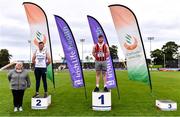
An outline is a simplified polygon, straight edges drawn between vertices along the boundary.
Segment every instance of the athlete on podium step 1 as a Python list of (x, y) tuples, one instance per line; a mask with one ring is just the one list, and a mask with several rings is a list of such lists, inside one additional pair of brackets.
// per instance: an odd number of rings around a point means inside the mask
[(96, 86), (94, 90), (94, 92), (99, 92), (99, 85), (100, 75), (102, 72), (102, 76), (104, 81), (104, 92), (108, 92), (108, 90), (106, 86), (106, 76), (107, 66), (107, 62), (106, 60), (108, 56), (109, 58), (110, 53), (108, 45), (104, 43), (104, 39), (103, 35), (99, 35), (98, 38), (98, 43), (94, 45), (92, 53), (95, 58), (95, 62), (96, 76)]

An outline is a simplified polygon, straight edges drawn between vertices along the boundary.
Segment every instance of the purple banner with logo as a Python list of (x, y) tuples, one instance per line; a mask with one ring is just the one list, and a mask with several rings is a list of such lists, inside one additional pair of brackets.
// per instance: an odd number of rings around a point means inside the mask
[[(95, 44), (98, 43), (98, 37), (100, 34), (104, 36), (104, 42), (109, 46), (106, 36), (103, 30), (103, 29), (100, 24), (96, 19), (91, 16), (87, 16), (89, 24), (91, 31), (91, 35), (92, 33), (93, 40)], [(113, 65), (113, 63), (110, 55), (107, 59), (107, 74), (106, 72), (107, 83), (106, 81), (107, 88), (115, 88), (116, 86), (116, 77)]]
[(60, 17), (55, 15), (55, 19), (57, 27), (59, 32), (60, 38), (62, 45), (63, 49), (66, 59), (67, 63), (70, 73), (73, 85), (73, 87), (77, 88), (85, 86), (84, 81), (84, 79), (81, 65), (78, 52), (76, 44), (72, 33), (70, 28), (64, 19)]

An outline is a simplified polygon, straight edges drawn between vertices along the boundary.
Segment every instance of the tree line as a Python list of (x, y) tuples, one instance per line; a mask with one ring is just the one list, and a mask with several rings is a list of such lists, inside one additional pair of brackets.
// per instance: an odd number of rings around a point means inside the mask
[(178, 50), (180, 46), (174, 42), (172, 41), (167, 42), (165, 45), (163, 45), (161, 49), (156, 49), (152, 51), (151, 51), (150, 55), (153, 60), (153, 64), (156, 65), (164, 65), (164, 62), (169, 61), (177, 60), (179, 56), (179, 54)]
[(10, 64), (10, 57), (11, 59), (12, 55), (10, 55), (7, 49), (1, 49), (0, 52), (0, 68), (8, 64), (9, 62)]
[[(156, 49), (150, 52), (150, 55), (153, 61), (153, 64), (156, 65), (164, 65), (165, 60), (166, 61), (169, 61), (178, 60), (180, 56), (179, 52), (178, 51), (178, 50), (180, 46), (174, 42), (172, 41), (168, 41), (170, 42), (165, 43), (162, 47), (161, 49)], [(10, 63), (10, 60), (12, 56), (7, 49), (1, 49), (0, 52), (0, 68), (9, 63)], [(109, 46), (110, 52), (112, 59), (116, 59), (120, 58), (118, 56), (118, 46), (114, 45), (113, 44), (110, 48)], [(93, 59), (92, 57), (88, 56), (85, 57), (86, 61), (89, 61)]]

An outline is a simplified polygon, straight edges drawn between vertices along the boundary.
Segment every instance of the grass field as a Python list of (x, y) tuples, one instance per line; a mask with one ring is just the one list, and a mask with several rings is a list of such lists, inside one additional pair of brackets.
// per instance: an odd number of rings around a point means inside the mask
[[(116, 71), (120, 92), (120, 101), (118, 98), (116, 89), (112, 89), (112, 110), (109, 112), (105, 112), (93, 111), (91, 108), (91, 93), (95, 86), (95, 71), (84, 71), (85, 79), (86, 84), (87, 88), (88, 99), (86, 101), (84, 94), (84, 89), (82, 88), (77, 89), (73, 88), (70, 79), (69, 72), (65, 71), (55, 73), (56, 88), (54, 90), (52, 83), (48, 80), (48, 86), (49, 92), (52, 96), (52, 103), (48, 109), (49, 110), (31, 110), (31, 98), (33, 94), (34, 96), (35, 90), (35, 82), (33, 72), (30, 73), (31, 80), (32, 84), (30, 89), (26, 90), (24, 100), (23, 106), (24, 110), (23, 112), (18, 112), (14, 113), (13, 111), (12, 96), (7, 78), (7, 72), (0, 72), (0, 116), (128, 116), (171, 116), (175, 116), (180, 115), (179, 103), (180, 101), (180, 72), (151, 72), (152, 78), (153, 91), (152, 95), (148, 86), (142, 83), (128, 80), (127, 75), (127, 71)], [(176, 101), (178, 105), (178, 110), (171, 112), (165, 112), (158, 110), (155, 106), (155, 99), (170, 99)], [(43, 94), (42, 81), (41, 83), (41, 94)]]

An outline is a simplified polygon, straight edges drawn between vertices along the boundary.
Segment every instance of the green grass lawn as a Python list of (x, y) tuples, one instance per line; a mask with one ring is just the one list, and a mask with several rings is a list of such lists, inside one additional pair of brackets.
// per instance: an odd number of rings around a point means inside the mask
[[(31, 98), (33, 94), (34, 96), (35, 90), (35, 82), (33, 72), (30, 73), (31, 80), (32, 84), (30, 89), (26, 90), (24, 97), (24, 101), (23, 105), (24, 111), (20, 112), (13, 113), (13, 106), (11, 90), (9, 88), (9, 84), (7, 78), (7, 72), (0, 72), (0, 116), (128, 116), (136, 116), (134, 115), (141, 116), (173, 116), (180, 115), (179, 103), (180, 101), (180, 72), (151, 72), (152, 78), (153, 93), (151, 95), (149, 86), (140, 82), (132, 81), (128, 80), (127, 71), (116, 71), (120, 93), (120, 101), (118, 98), (116, 89), (112, 89), (112, 110), (108, 112), (93, 111), (92, 108), (91, 95), (92, 91), (95, 87), (95, 71), (84, 71), (88, 99), (86, 101), (84, 94), (84, 89), (82, 88), (77, 89), (72, 87), (69, 72), (64, 71), (55, 73), (56, 88), (54, 90), (52, 83), (48, 80), (48, 86), (49, 92), (52, 96), (52, 103), (47, 110), (31, 110)], [(177, 111), (167, 112), (162, 111), (158, 110), (155, 106), (155, 99), (170, 99), (176, 101), (178, 105)], [(42, 82), (41, 83), (41, 93), (43, 96), (43, 91)]]

